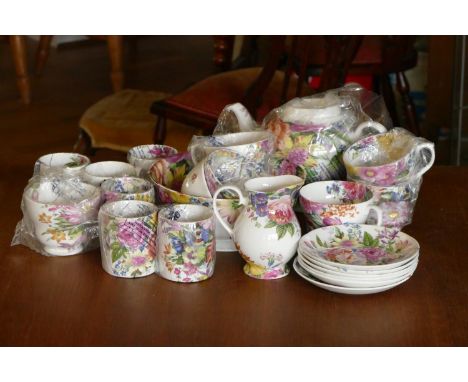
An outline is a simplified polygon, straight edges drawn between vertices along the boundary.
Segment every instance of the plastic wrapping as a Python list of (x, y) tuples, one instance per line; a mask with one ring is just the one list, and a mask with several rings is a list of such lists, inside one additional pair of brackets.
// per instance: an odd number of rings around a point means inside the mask
[(84, 169), (90, 163), (90, 159), (83, 155), (75, 153), (54, 153), (50, 154), (44, 155), (37, 159), (34, 166), (34, 176), (58, 175), (63, 173), (66, 176), (81, 176)]
[(163, 278), (173, 281), (186, 283), (202, 281), (211, 277), (214, 271), (216, 256), (215, 221), (212, 210), (207, 207), (183, 204), (170, 206), (161, 209), (158, 220), (157, 241), (156, 273)]
[(348, 148), (344, 154), (343, 160), (347, 170), (347, 179), (368, 185), (373, 192), (376, 204), (382, 209), (384, 226), (401, 228), (411, 223), (413, 213), (422, 181), (422, 175), (431, 168), (435, 159), (434, 144), (424, 138), (416, 137), (408, 131), (402, 128), (394, 128), (388, 132), (367, 137), (357, 142)]
[(215, 128), (212, 135), (222, 135), (230, 133), (234, 133), (248, 131), (254, 131), (260, 129), (260, 128), (256, 122), (252, 117), (248, 111), (243, 105), (238, 103), (228, 105), (224, 108), (220, 114)]
[(80, 177), (66, 176), (58, 168), (59, 176), (36, 176), (31, 179), (24, 191), (21, 204), (23, 218), (17, 225), (11, 245), (22, 244), (37, 252), (47, 256), (67, 256), (85, 252), (98, 246), (97, 214), (102, 201), (100, 188), (82, 182)]
[(357, 142), (348, 148), (343, 156), (343, 160), (346, 167), (348, 178), (357, 181), (361, 181), (371, 185), (382, 186), (389, 186), (409, 182), (411, 179), (421, 177), (433, 165), (435, 158), (434, 144), (426, 139), (420, 137), (416, 137), (408, 131), (402, 128), (395, 128), (386, 133), (379, 134), (365, 138)]
[(122, 200), (105, 204), (99, 211), (99, 223), (102, 266), (106, 272), (114, 276), (128, 278), (143, 277), (154, 273), (155, 268), (157, 215), (157, 207), (153, 204), (144, 201)]
[(178, 154), (178, 150), (170, 146), (164, 145), (151, 144), (149, 145), (142, 145), (134, 147), (129, 150), (127, 154), (127, 161), (135, 167), (137, 175), (144, 178), (147, 177), (148, 170), (151, 167), (155, 160), (162, 158), (170, 158)]
[(232, 133), (222, 135), (210, 136), (193, 136), (191, 142), (189, 143), (188, 150), (191, 154), (194, 163), (196, 164), (202, 161), (209, 154), (216, 150), (223, 148), (231, 150), (243, 156), (246, 160), (259, 163), (267, 163), (269, 156), (273, 153), (274, 147), (274, 138), (271, 133), (264, 131), (248, 131), (244, 132)]
[[(386, 131), (391, 125), (385, 106), (378, 96), (353, 85), (302, 98), (296, 98), (273, 110), (265, 117), (262, 127), (275, 135), (275, 152), (270, 161), (269, 171), (274, 175), (293, 174), (302, 177), (307, 183), (323, 180), (337, 180), (345, 178), (345, 169), (341, 159), (343, 151), (357, 140), (368, 135)], [(364, 111), (361, 105), (364, 101), (375, 119), (385, 123), (386, 125), (376, 122)]]
[(155, 193), (154, 188), (150, 181), (145, 179), (133, 177), (122, 177), (118, 178), (106, 179), (101, 185), (101, 190), (102, 188), (104, 202), (109, 202), (121, 200), (135, 200), (144, 201), (155, 204)]

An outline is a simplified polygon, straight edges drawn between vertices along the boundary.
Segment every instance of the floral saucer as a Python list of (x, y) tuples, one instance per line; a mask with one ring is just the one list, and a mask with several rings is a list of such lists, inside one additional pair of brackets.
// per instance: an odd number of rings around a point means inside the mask
[(301, 267), (296, 257), (293, 263), (293, 267), (297, 274), (302, 278), (316, 286), (322, 289), (337, 293), (353, 295), (360, 295), (373, 294), (383, 292), (393, 288), (407, 281), (410, 277), (410, 276), (400, 281), (388, 285), (377, 287), (369, 287), (355, 288), (338, 286), (325, 283), (320, 281), (312, 276), (310, 276), (308, 272)]
[(300, 251), (319, 261), (333, 264), (352, 269), (388, 269), (398, 267), (419, 255), (419, 244), (414, 238), (396, 229), (360, 224), (343, 224), (316, 229), (303, 236), (299, 244)]

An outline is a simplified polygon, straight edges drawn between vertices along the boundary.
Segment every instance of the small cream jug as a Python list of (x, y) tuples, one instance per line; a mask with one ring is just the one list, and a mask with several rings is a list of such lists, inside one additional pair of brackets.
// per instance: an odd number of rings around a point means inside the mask
[(233, 227), (228, 224), (222, 219), (215, 202), (214, 213), (232, 238), (240, 254), (247, 263), (244, 267), (244, 272), (249, 276), (260, 279), (277, 279), (285, 276), (290, 272), (286, 264), (295, 254), (301, 234), (301, 229), (292, 207), (296, 196), (304, 182), (302, 178), (292, 175), (280, 175), (282, 176), (262, 177), (254, 178), (247, 181), (244, 186), (248, 193), (248, 197), (243, 196), (242, 191), (236, 186), (225, 186), (218, 189), (213, 198), (215, 200), (222, 191), (231, 190), (238, 194), (240, 204), (245, 206)]

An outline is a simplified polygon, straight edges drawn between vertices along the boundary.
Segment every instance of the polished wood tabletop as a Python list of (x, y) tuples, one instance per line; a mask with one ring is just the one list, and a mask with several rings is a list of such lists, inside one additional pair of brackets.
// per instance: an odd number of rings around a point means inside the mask
[(279, 280), (263, 281), (250, 278), (242, 273), (243, 261), (237, 253), (218, 253), (214, 277), (204, 282), (193, 284), (180, 284), (164, 280), (154, 275), (138, 279), (121, 279), (110, 276), (101, 269), (99, 250), (62, 259), (42, 256), (23, 246), (9, 246), (16, 222), (21, 218), (20, 201), (25, 179), (20, 177), (0, 179), (0, 191), (3, 201), (0, 264), (0, 345), (67, 345), (137, 346), (141, 345), (216, 346), (307, 346), (468, 345), (468, 167), (434, 167), (425, 175), (412, 224), (403, 230), (418, 240), (421, 246), (419, 266), (411, 279), (397, 288), (376, 295), (354, 296), (337, 294), (320, 289), (302, 279), (292, 270), (289, 276)]

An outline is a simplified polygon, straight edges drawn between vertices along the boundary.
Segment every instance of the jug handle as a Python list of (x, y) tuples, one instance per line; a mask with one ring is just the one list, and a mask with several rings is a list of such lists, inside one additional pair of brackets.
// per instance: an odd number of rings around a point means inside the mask
[(383, 133), (387, 132), (387, 131), (386, 127), (379, 123), (374, 121), (365, 121), (358, 125), (355, 131), (356, 136), (359, 137), (364, 129), (369, 127), (373, 128), (379, 133)]
[(371, 205), (369, 208), (369, 212), (372, 211), (374, 211), (375, 212), (377, 217), (377, 221), (376, 225), (378, 226), (382, 226), (383, 224), (383, 211), (380, 207), (375, 205)]
[(430, 152), (431, 156), (428, 164), (425, 166), (420, 170), (419, 170), (415, 176), (417, 178), (421, 177), (424, 173), (430, 169), (434, 163), (435, 159), (435, 155), (434, 144), (430, 142), (421, 142), (423, 143), (419, 143), (416, 149), (417, 151), (417, 156), (422, 155), (421, 152), (423, 150), (427, 150)]
[(216, 191), (213, 197), (213, 207), (214, 213), (217, 218), (221, 224), (226, 230), (233, 239), (233, 227), (224, 221), (224, 220), (221, 216), (218, 210), (217, 204), (217, 200), (220, 193), (226, 190), (231, 190), (235, 192), (239, 197), (239, 203), (245, 206), (246, 206), (248, 202), (247, 198), (242, 195), (242, 192), (238, 187), (234, 186), (223, 186)]
[(229, 105), (224, 109), (234, 113), (238, 121), (240, 131), (250, 131), (254, 129), (255, 124), (253, 119), (249, 112), (245, 107), (245, 106), (240, 103), (237, 103)]

